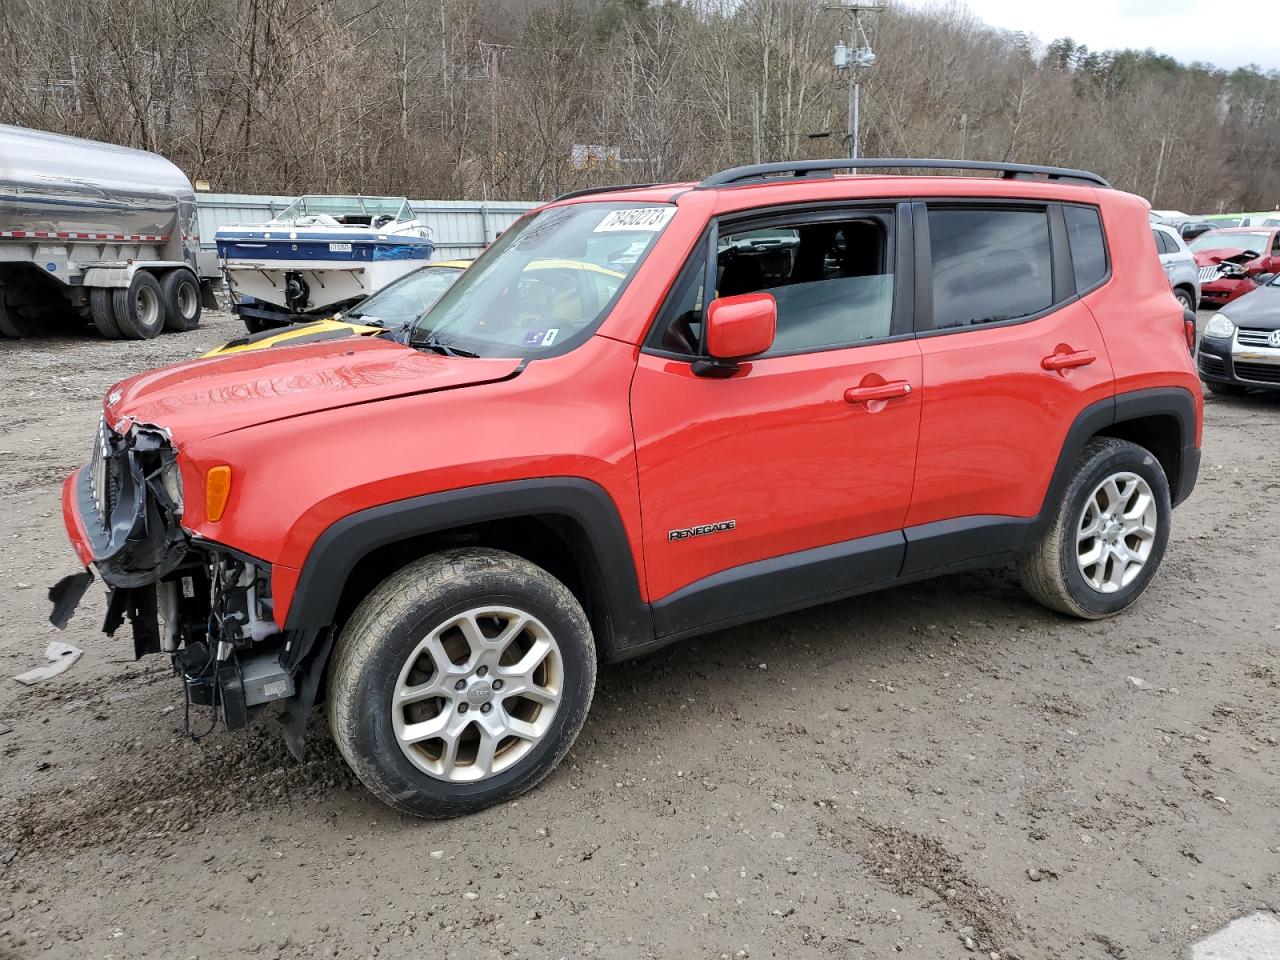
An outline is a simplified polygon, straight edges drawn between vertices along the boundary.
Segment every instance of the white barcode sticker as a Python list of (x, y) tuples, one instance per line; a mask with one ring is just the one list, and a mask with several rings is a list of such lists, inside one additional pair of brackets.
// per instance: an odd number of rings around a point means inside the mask
[(643, 231), (655, 232), (662, 229), (674, 215), (676, 207), (670, 206), (644, 208), (631, 208), (612, 211), (604, 217), (593, 232)]
[(335, 242), (328, 245), (330, 252), (352, 252), (352, 244), (348, 242)]

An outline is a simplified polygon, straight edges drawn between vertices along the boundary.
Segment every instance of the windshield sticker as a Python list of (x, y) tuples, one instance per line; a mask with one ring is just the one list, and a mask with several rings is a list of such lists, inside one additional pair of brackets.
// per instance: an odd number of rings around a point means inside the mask
[(524, 346), (535, 346), (540, 345), (545, 334), (544, 330), (531, 330), (526, 332), (522, 341)]
[(559, 332), (559, 328), (550, 328), (540, 342), (542, 347), (551, 346), (554, 342)]
[(674, 215), (675, 208), (671, 206), (646, 208), (633, 208), (611, 211), (592, 232), (643, 231), (655, 232), (662, 229)]

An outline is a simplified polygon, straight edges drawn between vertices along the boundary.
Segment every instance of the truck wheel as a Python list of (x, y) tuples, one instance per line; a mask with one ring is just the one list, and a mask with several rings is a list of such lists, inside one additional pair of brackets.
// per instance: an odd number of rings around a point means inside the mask
[(41, 326), (37, 320), (20, 315), (18, 308), (7, 303), (3, 290), (0, 290), (0, 336), (17, 339), (36, 336), (41, 333)]
[(102, 336), (107, 339), (121, 339), (123, 334), (116, 320), (113, 295), (114, 291), (108, 288), (91, 288), (90, 293), (90, 305), (92, 321)]
[(390, 806), (416, 816), (445, 817), (470, 813), (517, 796), (541, 782), (567, 752), (585, 721), (594, 688), (597, 658), (590, 628), (579, 602), (563, 584), (533, 563), (503, 551), (476, 548), (446, 550), (409, 564), (382, 582), (358, 607), (340, 635), (328, 676), (329, 726), (341, 753), (364, 785)]
[(1072, 479), (1044, 538), (1031, 553), (1021, 559), (1018, 566), (1022, 584), (1030, 595), (1049, 608), (1084, 619), (1099, 619), (1119, 613), (1137, 600), (1150, 583), (1160, 563), (1168, 538), (1172, 511), (1169, 487), (1163, 468), (1152, 453), (1135, 443), (1101, 436), (1090, 441), (1077, 462)]
[(199, 283), (194, 273), (189, 270), (179, 268), (171, 271), (165, 275), (161, 283), (165, 312), (164, 329), (176, 332), (187, 332), (193, 330), (198, 326), (202, 311)]
[(128, 289), (117, 289), (113, 291), (113, 304), (116, 321), (124, 337), (132, 339), (150, 339), (158, 335), (164, 327), (165, 314), (162, 290), (159, 281), (150, 273), (144, 270), (137, 270)]

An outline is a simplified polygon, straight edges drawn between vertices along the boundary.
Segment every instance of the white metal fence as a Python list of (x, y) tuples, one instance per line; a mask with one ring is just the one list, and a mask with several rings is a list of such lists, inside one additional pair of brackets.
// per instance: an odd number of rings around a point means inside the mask
[[(502, 231), (508, 227), (525, 211), (537, 205), (531, 202), (410, 200), (411, 205), (420, 222), (429, 227), (436, 249), (433, 259), (465, 258), (475, 256)], [(214, 251), (214, 234), (219, 227), (263, 223), (282, 211), (296, 198), (288, 196), (200, 193), (197, 197), (202, 251)]]

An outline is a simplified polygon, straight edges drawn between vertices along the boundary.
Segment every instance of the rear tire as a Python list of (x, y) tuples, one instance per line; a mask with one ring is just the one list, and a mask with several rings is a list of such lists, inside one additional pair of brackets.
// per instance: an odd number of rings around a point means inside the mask
[(1196, 310), (1196, 305), (1193, 294), (1185, 288), (1179, 287), (1173, 290), (1176, 299), (1183, 305), (1184, 309)]
[(201, 317), (202, 309), (199, 282), (192, 271), (180, 268), (171, 271), (165, 275), (161, 283), (165, 312), (164, 329), (175, 332), (188, 332), (197, 328)]
[(496, 549), (451, 549), (417, 560), (388, 577), (359, 605), (339, 637), (328, 679), (328, 712), (331, 731), (341, 753), (365, 786), (383, 801), (405, 813), (427, 817), (447, 817), (471, 813), (522, 794), (546, 777), (569, 749), (585, 721), (594, 688), (597, 655), (588, 621), (573, 594), (548, 572), (519, 557)]
[(91, 317), (94, 325), (102, 336), (107, 339), (120, 339), (124, 336), (115, 317), (113, 290), (108, 288), (91, 288), (90, 293), (90, 303)]
[(1115, 615), (1133, 604), (1149, 585), (1161, 561), (1168, 538), (1172, 511), (1169, 486), (1163, 468), (1153, 454), (1136, 443), (1100, 436), (1090, 441), (1078, 460), (1072, 478), (1043, 539), (1032, 552), (1018, 560), (1018, 570), (1024, 590), (1046, 607), (1081, 619), (1099, 619)]
[(1243, 395), (1247, 392), (1245, 387), (1236, 384), (1226, 383), (1220, 383), (1209, 381), (1204, 382), (1209, 391), (1215, 395), (1227, 397), (1238, 397)]
[(252, 334), (255, 334), (274, 329), (283, 329), (289, 326), (289, 323), (280, 322), (258, 317), (246, 316), (242, 316), (242, 320), (247, 331)]
[(123, 335), (131, 339), (151, 339), (158, 335), (164, 327), (165, 317), (163, 294), (160, 283), (150, 272), (137, 270), (129, 288), (113, 290), (113, 304), (116, 321)]
[(42, 326), (38, 320), (20, 315), (19, 308), (7, 303), (4, 291), (0, 289), (0, 336), (16, 339), (38, 336), (42, 331)]

